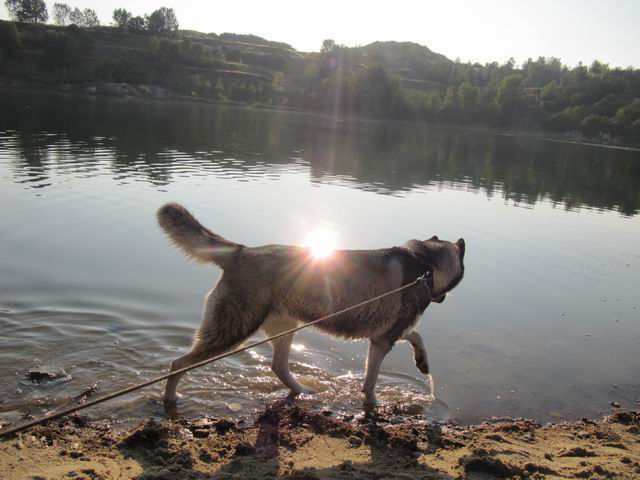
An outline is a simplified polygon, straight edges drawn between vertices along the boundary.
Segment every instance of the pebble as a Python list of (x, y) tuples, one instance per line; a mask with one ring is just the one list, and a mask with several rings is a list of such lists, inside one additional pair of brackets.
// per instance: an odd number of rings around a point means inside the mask
[(73, 378), (63, 369), (50, 368), (45, 366), (39, 366), (27, 370), (26, 374), (26, 378), (34, 382), (41, 382), (59, 380), (69, 381)]
[(205, 438), (209, 437), (210, 431), (209, 429), (200, 428), (193, 430), (193, 436), (196, 438)]
[(363, 441), (362, 439), (354, 435), (353, 435), (348, 438), (349, 443), (356, 448), (362, 445)]

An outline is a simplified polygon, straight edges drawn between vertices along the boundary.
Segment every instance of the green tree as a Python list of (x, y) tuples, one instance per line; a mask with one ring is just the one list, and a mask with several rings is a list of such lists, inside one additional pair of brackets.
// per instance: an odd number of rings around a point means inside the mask
[(601, 62), (597, 60), (594, 60), (589, 68), (590, 73), (597, 75), (601, 75), (604, 74), (610, 70), (609, 65)]
[(214, 92), (214, 98), (218, 98), (218, 99), (222, 100), (226, 99), (225, 94), (225, 88), (221, 78), (218, 78), (218, 79), (215, 85)]
[(84, 17), (83, 13), (80, 9), (76, 7), (70, 13), (69, 18), (72, 23), (76, 25), (81, 26), (84, 21)]
[(510, 121), (518, 112), (523, 100), (522, 77), (518, 74), (505, 76), (501, 82), (496, 94), (495, 102), (502, 121)]
[(99, 26), (100, 22), (96, 12), (92, 9), (87, 8), (83, 10), (83, 19), (84, 25), (83, 23), (84, 28), (94, 28)]
[(53, 16), (55, 24), (61, 26), (66, 26), (69, 19), (69, 15), (71, 14), (72, 9), (69, 5), (62, 3), (55, 3), (53, 7)]
[(322, 43), (322, 45), (320, 51), (322, 53), (328, 53), (332, 52), (335, 48), (336, 44), (335, 40), (331, 39), (325, 39)]
[(177, 32), (179, 25), (174, 11), (172, 8), (162, 7), (153, 12), (146, 18), (147, 30), (155, 34), (163, 34), (167, 35)]
[(74, 8), (71, 12), (69, 16), (72, 23), (82, 28), (94, 28), (100, 25), (99, 19), (95, 11), (92, 9), (87, 8), (81, 11), (79, 8)]
[(118, 8), (113, 11), (112, 17), (115, 25), (120, 28), (127, 28), (130, 22), (133, 17), (132, 13), (127, 10), (123, 8)]
[(273, 76), (272, 83), (272, 87), (275, 92), (280, 92), (284, 91), (283, 83), (284, 81), (284, 76), (283, 72), (279, 71), (276, 71)]
[(453, 119), (456, 115), (459, 107), (458, 90), (453, 86), (449, 86), (447, 90), (446, 94), (441, 105), (441, 113), (443, 117), (449, 120)]
[(579, 106), (569, 107), (558, 113), (554, 114), (547, 118), (546, 125), (549, 130), (556, 132), (565, 132), (579, 130), (586, 115), (586, 110), (584, 106), (580, 105)]
[(20, 47), (21, 49), (21, 42), (19, 33), (14, 22), (0, 22), (0, 51), (5, 58), (12, 58)]
[(130, 18), (128, 22), (127, 23), (127, 28), (132, 31), (135, 32), (143, 32), (146, 28), (146, 24), (145, 19), (141, 16), (135, 16), (131, 18)]
[(364, 71), (358, 74), (355, 84), (354, 92), (356, 108), (364, 114), (379, 117), (399, 117), (408, 111), (407, 107), (408, 103), (398, 79), (389, 75), (386, 69), (381, 64), (369, 65)]
[(48, 19), (48, 13), (46, 5), (43, 0), (5, 0), (5, 5), (10, 16), (10, 17), (19, 22), (28, 23), (45, 23)]
[(580, 130), (582, 134), (587, 137), (597, 137), (605, 133), (607, 133), (609, 125), (608, 119), (606, 117), (598, 115), (590, 114), (584, 118), (580, 124)]
[(312, 63), (307, 64), (304, 70), (304, 75), (307, 77), (311, 79), (315, 79), (318, 77), (319, 73), (319, 69), (316, 63), (314, 62), (310, 62)]
[(460, 107), (463, 113), (467, 115), (472, 115), (475, 111), (477, 106), (479, 95), (479, 88), (472, 86), (468, 81), (461, 84), (458, 92), (458, 96)]
[(621, 108), (616, 112), (615, 119), (621, 128), (623, 133), (629, 138), (635, 141), (640, 141), (640, 98), (637, 98), (627, 105)]

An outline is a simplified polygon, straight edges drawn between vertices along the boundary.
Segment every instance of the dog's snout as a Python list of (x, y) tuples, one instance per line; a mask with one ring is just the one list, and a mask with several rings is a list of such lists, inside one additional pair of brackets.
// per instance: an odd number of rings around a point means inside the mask
[(461, 252), (461, 255), (464, 256), (465, 250), (465, 242), (463, 238), (461, 238), (456, 241), (456, 245), (457, 245)]

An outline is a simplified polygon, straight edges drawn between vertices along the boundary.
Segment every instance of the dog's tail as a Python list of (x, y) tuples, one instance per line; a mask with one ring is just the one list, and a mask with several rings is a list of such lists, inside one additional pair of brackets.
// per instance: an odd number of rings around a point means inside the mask
[(173, 244), (183, 251), (187, 256), (199, 262), (208, 263), (213, 263), (223, 268), (230, 266), (234, 259), (235, 255), (244, 246), (227, 240), (204, 227), (198, 221), (187, 209), (177, 203), (168, 203), (161, 207), (157, 213), (158, 222)]

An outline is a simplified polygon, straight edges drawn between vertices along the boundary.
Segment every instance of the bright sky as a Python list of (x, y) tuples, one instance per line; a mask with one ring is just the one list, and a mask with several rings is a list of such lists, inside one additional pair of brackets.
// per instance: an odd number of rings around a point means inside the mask
[[(444, 0), (371, 0), (367, 1), (325, 0), (321, 2), (246, 0), (241, 1), (143, 0), (87, 0), (67, 2), (70, 6), (95, 9), (103, 24), (110, 24), (112, 9), (124, 6), (135, 14), (149, 13), (160, 6), (172, 7), (176, 12), (181, 28), (209, 32), (252, 33), (269, 39), (287, 42), (302, 51), (318, 51), (323, 39), (330, 38), (349, 46), (363, 45), (376, 40), (412, 41), (428, 46), (431, 50), (462, 61), (504, 61), (513, 56), (519, 64), (529, 57), (548, 56), (560, 57), (565, 64), (574, 65), (581, 61), (588, 64), (597, 59), (615, 66), (640, 66), (640, 0), (484, 0), (480, 1)], [(8, 18), (2, 1), (0, 18)], [(51, 13), (53, 0), (46, 3)]]

